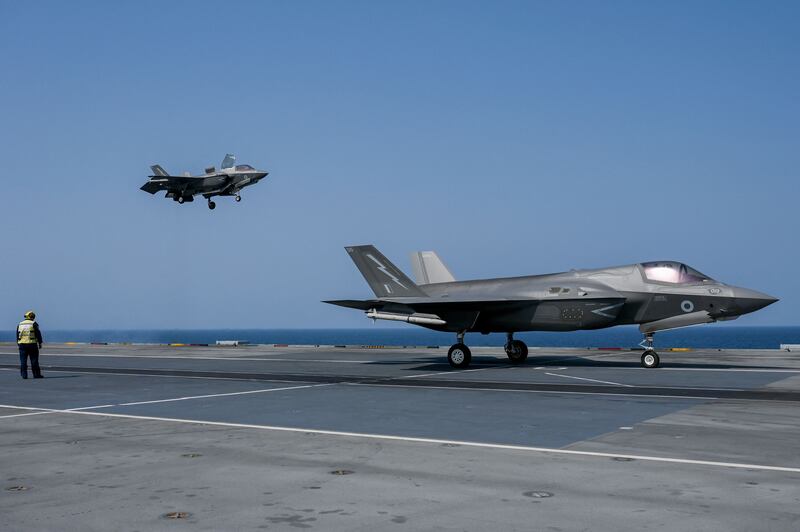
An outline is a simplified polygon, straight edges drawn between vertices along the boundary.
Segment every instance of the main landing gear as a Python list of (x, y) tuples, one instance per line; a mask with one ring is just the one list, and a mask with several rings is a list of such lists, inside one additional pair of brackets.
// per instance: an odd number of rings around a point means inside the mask
[(639, 345), (644, 348), (644, 352), (641, 357), (641, 365), (645, 368), (657, 368), (660, 363), (659, 357), (654, 348), (654, 333), (646, 333), (643, 342)]
[(240, 202), (242, 198), (241, 197), (241, 196), (237, 194), (235, 197), (235, 201), (238, 202)]
[(527, 359), (528, 353), (527, 345), (523, 341), (513, 339), (513, 333), (507, 333), (507, 342), (504, 347), (506, 354), (508, 357), (511, 364), (521, 364)]
[(185, 198), (183, 196), (179, 196), (177, 199), (177, 201), (179, 204), (183, 204), (185, 202)]
[[(465, 330), (457, 334), (457, 342), (449, 348), (447, 359), (450, 365), (454, 368), (463, 369), (468, 367), (471, 362), (471, 351), (464, 343)], [(513, 339), (513, 333), (507, 333), (507, 343), (503, 346), (511, 364), (522, 364), (527, 359), (528, 353), (528, 346), (522, 341)]]
[(447, 358), (450, 365), (455, 368), (462, 369), (468, 367), (471, 362), (471, 350), (463, 343), (465, 332), (462, 331), (457, 334), (457, 343), (451, 346), (448, 352)]

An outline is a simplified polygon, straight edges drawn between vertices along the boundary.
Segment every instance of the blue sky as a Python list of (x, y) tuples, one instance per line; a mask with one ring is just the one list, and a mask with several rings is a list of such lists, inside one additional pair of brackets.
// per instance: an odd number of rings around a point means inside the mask
[[(777, 295), (782, 301), (737, 323), (797, 325), (800, 305), (797, 197), (800, 150), (800, 36), (796, 28), (800, 7), (796, 2), (123, 2), (2, 2), (0, 8), (0, 159), (3, 163), (4, 204), (0, 216), (7, 247), (1, 266), (0, 319), (12, 327), (26, 308), (34, 308), (49, 328), (368, 327), (362, 314), (319, 304), (320, 299), (371, 296), (342, 247), (371, 242), (407, 271), (410, 250), (437, 249), (459, 279), (530, 274), (661, 259), (679, 259), (723, 281)], [(239, 205), (223, 198), (212, 213), (202, 201), (181, 206), (138, 190), (155, 162), (176, 174), (218, 164), (226, 152), (271, 172), (269, 180), (246, 190)]]

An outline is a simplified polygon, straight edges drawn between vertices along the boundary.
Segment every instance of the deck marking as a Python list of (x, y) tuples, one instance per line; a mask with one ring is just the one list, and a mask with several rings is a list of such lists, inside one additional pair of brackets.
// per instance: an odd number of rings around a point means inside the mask
[(107, 405), (95, 407), (86, 407), (86, 409), (93, 408), (102, 408), (114, 406), (129, 406), (160, 403), (171, 402), (199, 399), (235, 396), (250, 394), (284, 391), (303, 389), (327, 386), (331, 386), (337, 383), (324, 383), (320, 384), (315, 384), (287, 387), (252, 390), (236, 392), (190, 396), (174, 398), (156, 400), (121, 403), (113, 405)]
[(800, 467), (773, 466), (769, 465), (714, 461), (615, 453), (506, 444), (489, 443), (416, 437), (336, 431), (316, 429), (263, 425), (234, 423), (173, 418), (168, 418), (99, 412), (69, 410), (43, 409), (10, 405), (0, 405), (0, 408), (12, 408), (32, 410), (44, 410), (55, 413), (166, 422), (262, 430), (296, 433), (315, 434), (356, 438), (444, 445), (458, 445), (468, 447), (578, 456), (609, 458), (625, 458), (644, 461), (666, 463), (768, 471), (800, 473)]
[[(284, 358), (280, 359), (272, 358), (272, 354), (264, 352), (263, 356), (268, 358), (231, 357), (148, 355), (91, 354), (53, 353), (44, 351), (42, 355), (47, 356), (113, 358), (171, 359), (182, 360), (204, 360), (270, 362), (294, 362), (364, 364), (386, 362), (386, 358), (375, 360), (319, 359)], [(661, 371), (698, 371), (723, 372), (787, 373), (800, 373), (800, 369), (780, 368), (703, 368), (663, 367), (657, 368)], [(536, 363), (541, 364), (576, 359), (586, 359), (590, 361), (595, 358), (619, 356), (615, 353), (593, 354), (578, 356), (561, 357), (556, 359), (530, 359)], [(611, 367), (605, 366), (599, 367), (588, 364), (584, 366), (571, 366), (580, 369), (598, 369), (651, 371), (653, 370), (639, 367)], [(778, 357), (750, 355), (725, 354), (730, 357), (747, 357), (751, 359), (775, 359), (798, 360), (797, 356)], [(488, 366), (498, 368), (503, 368), (508, 366), (480, 363), (473, 363), (472, 366)], [(17, 352), (0, 352), (0, 355), (17, 356)], [(504, 357), (499, 355), (479, 354), (488, 357), (492, 356), (501, 361)], [(417, 360), (407, 362), (409, 364), (421, 363)], [(16, 371), (5, 367), (4, 371)], [(280, 355), (285, 353), (274, 353)]]
[(49, 414), (52, 412), (46, 411), (38, 411), (36, 412), (29, 412), (18, 414), (6, 415), (0, 416), (0, 419), (15, 418), (17, 417), (32, 416), (44, 414)]
[(627, 387), (635, 387), (631, 385), (613, 382), (600, 380), (581, 377), (545, 372), (546, 375), (580, 380), (600, 383), (620, 386)]
[(324, 383), (322, 384), (316, 384), (297, 386), (243, 391), (226, 393), (191, 396), (155, 400), (108, 404), (90, 406), (67, 409), (47, 409), (43, 408), (36, 412), (1, 416), (0, 419), (53, 413), (76, 412), (115, 407), (140, 405), (181, 401), (197, 399), (223, 397), (250, 394), (293, 390), (310, 388), (327, 386), (331, 386), (337, 383)]
[[(301, 378), (295, 380), (277, 379), (181, 375), (154, 374), (137, 372), (129, 373), (118, 371), (87, 371), (79, 368), (67, 370), (59, 370), (45, 368), (50, 373), (85, 374), (89, 375), (120, 376), (202, 379), (247, 382), (269, 382), (292, 383), (305, 382), (317, 384), (332, 384), (393, 387), (420, 388), (420, 386), (403, 385), (400, 377), (393, 377), (381, 378), (381, 382), (356, 382), (347, 380), (347, 375), (339, 381), (329, 383), (314, 383), (313, 379), (316, 375), (293, 374), (298, 377), (313, 377), (305, 381)], [(750, 397), (745, 398), (709, 396), (697, 396), (677, 394), (646, 394), (552, 389), (536, 390), (521, 388), (495, 388), (479, 386), (458, 386), (459, 380), (448, 380), (454, 385), (426, 385), (422, 388), (430, 389), (467, 391), (471, 390), (501, 392), (534, 393), (566, 394), (577, 395), (598, 395), (628, 397), (641, 397), (707, 400), (787, 402), (781, 399)], [(725, 388), (707, 388), (673, 387), (669, 389), (732, 392), (747, 392), (749, 389)], [(480, 383), (488, 385), (496, 384), (545, 385), (550, 384), (545, 382), (521, 382), (497, 381), (487, 380)], [(626, 387), (646, 389), (651, 388), (663, 388), (658, 386), (622, 386)], [(478, 381), (465, 381), (469, 383), (475, 383)]]
[[(78, 366), (74, 369), (66, 370), (62, 370), (50, 369), (45, 366), (42, 366), (49, 373), (57, 373), (97, 375), (108, 376), (129, 376), (144, 377), (177, 378), (202, 379), (247, 382), (271, 382), (288, 383), (305, 382), (300, 380), (272, 379), (254, 378), (248, 379), (233, 377), (199, 376), (189, 375), (148, 374), (139, 372), (131, 373), (119, 372), (111, 368), (107, 369), (115, 371), (87, 371)], [(124, 368), (134, 372), (137, 368)], [(162, 371), (170, 371), (170, 369), (163, 369)], [(302, 374), (295, 374), (301, 377)], [(12, 372), (17, 370), (8, 370)], [(308, 383), (313, 381), (304, 381)], [(182, 371), (180, 370), (171, 370), (174, 371)]]
[(453, 370), (432, 373), (411, 375), (396, 377), (390, 377), (393, 379), (405, 379), (434, 376), (452, 374), (460, 374), (470, 372), (485, 371), (491, 369), (500, 369), (505, 366), (498, 367), (492, 366), (490, 367), (481, 368), (462, 370), (458, 370), (457, 372)]
[[(620, 397), (634, 397), (679, 399), (704, 400), (720, 400), (723, 398), (708, 396), (667, 395), (651, 394), (639, 394), (604, 392), (566, 391), (556, 390), (505, 389), (491, 388), (447, 386), (422, 386), (387, 383), (367, 383), (343, 382), (337, 384), (349, 386), (382, 387), (397, 387), (427, 390), (448, 390), (471, 391), (484, 391), (510, 393), (528, 393), (551, 394), (559, 395), (563, 394), (576, 395), (598, 395)], [(725, 399), (731, 401), (744, 401), (740, 399)]]
[[(11, 418), (27, 416), (55, 413), (61, 413), (62, 411), (58, 410), (46, 409), (36, 409), (40, 411), (0, 416), (0, 419), (4, 419)], [(104, 405), (100, 405), (67, 409), (63, 410), (63, 412), (77, 412), (88, 410), (118, 406), (114, 404), (106, 404)]]
[[(130, 355), (108, 354), (92, 354), (84, 353), (80, 354), (68, 353), (59, 353), (43, 352), (42, 354), (46, 356), (88, 358), (127, 358), (181, 360), (207, 360), (230, 361), (280, 362), (309, 362), (318, 363), (322, 362), (341, 363), (362, 364), (379, 362), (384, 360), (352, 360), (330, 359), (274, 358), (231, 357), (191, 356), (163, 355)], [(0, 352), (0, 355), (12, 356), (17, 354), (13, 353)], [(274, 355), (266, 354), (264, 356), (272, 357)], [(283, 353), (275, 353), (275, 355), (283, 355)]]

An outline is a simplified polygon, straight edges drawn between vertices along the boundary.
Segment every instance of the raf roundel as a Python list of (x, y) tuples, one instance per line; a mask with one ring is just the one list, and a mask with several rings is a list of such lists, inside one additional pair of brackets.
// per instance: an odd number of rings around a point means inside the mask
[(688, 300), (684, 300), (681, 304), (681, 308), (684, 312), (689, 313), (693, 311), (694, 309), (694, 305), (692, 301)]

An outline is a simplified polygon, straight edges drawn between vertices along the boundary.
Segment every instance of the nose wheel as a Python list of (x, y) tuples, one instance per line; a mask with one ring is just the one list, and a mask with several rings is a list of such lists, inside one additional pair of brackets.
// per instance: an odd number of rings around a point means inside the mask
[(645, 368), (656, 368), (660, 365), (660, 360), (658, 354), (653, 350), (646, 350), (641, 357), (641, 365)]
[(241, 196), (237, 194), (235, 197), (235, 201), (237, 202), (241, 202)]
[(660, 361), (659, 357), (654, 348), (654, 333), (646, 333), (643, 341), (639, 345), (644, 348), (644, 352), (641, 357), (641, 365), (645, 368), (655, 368), (659, 367)]
[(214, 201), (209, 200), (208, 203), (208, 207), (210, 210), (214, 210), (216, 206), (216, 205)]

